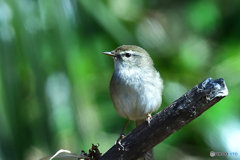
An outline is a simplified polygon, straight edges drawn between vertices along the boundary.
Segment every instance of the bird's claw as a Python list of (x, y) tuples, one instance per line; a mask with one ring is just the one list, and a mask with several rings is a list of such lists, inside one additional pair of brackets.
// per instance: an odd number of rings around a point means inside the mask
[(125, 135), (121, 134), (123, 135), (119, 135), (121, 136), (116, 140), (118, 141), (115, 141), (115, 146), (117, 144), (121, 147), (117, 149), (120, 150), (118, 151), (123, 150), (124, 152), (124, 147), (121, 143), (121, 141), (124, 137), (125, 139)]
[(146, 120), (148, 123), (149, 128), (150, 126), (150, 122), (152, 118), (151, 114), (149, 113), (148, 112)]
[(123, 150), (124, 151), (125, 150), (123, 145), (121, 144), (121, 140), (117, 141), (116, 140), (115, 144), (116, 146), (116, 143), (120, 146), (118, 149), (118, 151)]

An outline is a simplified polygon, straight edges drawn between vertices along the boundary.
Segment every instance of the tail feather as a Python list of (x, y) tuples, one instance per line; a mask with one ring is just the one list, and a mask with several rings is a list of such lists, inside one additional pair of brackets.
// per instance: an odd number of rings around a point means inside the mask
[[(154, 153), (153, 148), (149, 150), (148, 151), (144, 156), (145, 157), (143, 157), (137, 160), (154, 160)], [(141, 124), (147, 120), (144, 119), (140, 119), (142, 120), (136, 120), (135, 123), (136, 127), (140, 125)]]

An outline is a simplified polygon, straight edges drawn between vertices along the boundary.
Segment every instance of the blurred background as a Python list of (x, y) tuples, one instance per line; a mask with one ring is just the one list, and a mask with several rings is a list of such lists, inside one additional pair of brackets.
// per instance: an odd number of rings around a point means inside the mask
[[(172, 135), (155, 147), (155, 153), (156, 159), (210, 159), (210, 150), (217, 152), (239, 153), (237, 156), (215, 157), (211, 159), (240, 159), (240, 153), (240, 49), (240, 1), (208, 0), (183, 1), (171, 0), (165, 1), (153, 0), (149, 1), (139, 0), (23, 0), (0, 0), (0, 131), (0, 160), (14, 159), (19, 160), (30, 160), (37, 159), (53, 154), (60, 149), (66, 149), (80, 154), (82, 149), (87, 152), (91, 147), (91, 143), (100, 144), (99, 150), (104, 153), (112, 146), (119, 135), (126, 121), (115, 112), (109, 93), (109, 83), (114, 69), (112, 58), (102, 54), (103, 51), (110, 51), (123, 44), (132, 44), (141, 46), (149, 52), (164, 81), (163, 102), (161, 110), (194, 86), (209, 77), (216, 79), (225, 78), (229, 91), (229, 95), (188, 125)], [(134, 129), (134, 124), (132, 121), (126, 131), (128, 133)]]

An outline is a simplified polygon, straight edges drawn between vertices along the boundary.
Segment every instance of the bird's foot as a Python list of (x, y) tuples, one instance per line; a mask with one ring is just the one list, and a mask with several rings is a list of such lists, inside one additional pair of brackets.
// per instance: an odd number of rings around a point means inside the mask
[(145, 116), (147, 116), (146, 120), (148, 123), (149, 128), (150, 126), (150, 122), (152, 118), (151, 114), (149, 113)]
[(124, 152), (124, 147), (121, 143), (121, 140), (125, 138), (125, 135), (123, 134), (121, 134), (119, 138), (118, 138), (116, 142), (115, 140), (115, 146), (117, 144), (121, 147), (117, 149), (120, 150), (118, 151), (123, 150)]

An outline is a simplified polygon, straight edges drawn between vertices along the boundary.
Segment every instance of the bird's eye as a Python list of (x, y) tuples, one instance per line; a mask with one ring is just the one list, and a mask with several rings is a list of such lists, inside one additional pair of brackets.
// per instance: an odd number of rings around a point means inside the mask
[(131, 57), (131, 54), (130, 53), (126, 53), (125, 55), (127, 58)]

